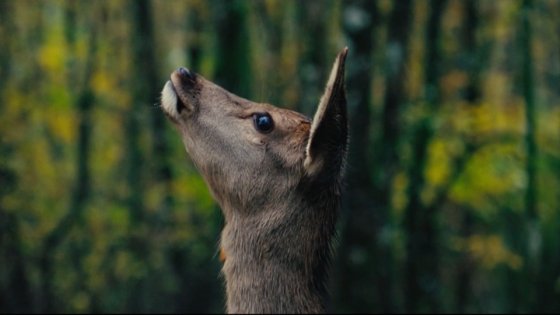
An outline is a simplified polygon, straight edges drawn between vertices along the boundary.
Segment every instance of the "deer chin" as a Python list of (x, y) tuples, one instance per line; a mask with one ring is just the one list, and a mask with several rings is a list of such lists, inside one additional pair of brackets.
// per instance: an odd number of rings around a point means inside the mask
[(179, 118), (180, 114), (180, 108), (184, 106), (180, 100), (179, 100), (176, 92), (171, 81), (167, 81), (161, 93), (161, 107), (166, 115), (172, 120), (176, 122)]

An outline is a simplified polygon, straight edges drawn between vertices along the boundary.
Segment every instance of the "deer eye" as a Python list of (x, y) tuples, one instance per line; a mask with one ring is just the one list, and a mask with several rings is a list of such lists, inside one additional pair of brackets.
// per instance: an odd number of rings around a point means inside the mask
[(255, 113), (257, 114), (253, 114), (253, 119), (255, 128), (260, 132), (263, 133), (267, 133), (271, 131), (274, 127), (274, 123), (271, 117), (268, 113)]

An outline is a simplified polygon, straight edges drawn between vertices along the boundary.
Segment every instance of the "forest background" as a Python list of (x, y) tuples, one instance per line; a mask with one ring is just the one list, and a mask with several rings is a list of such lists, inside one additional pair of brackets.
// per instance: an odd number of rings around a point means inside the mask
[(224, 296), (216, 245), (223, 222), (219, 209), (187, 156), (180, 139), (159, 109), (159, 92), (173, 70), (184, 65), (241, 96), (312, 114), (337, 51), (349, 46), (346, 78), (351, 134), (346, 186), (331, 277), (332, 312), (559, 312), (560, 305), (560, 0), (461, 0), (297, 1), (293, 0), (215, 1), (160, 1), (0, 0), (0, 312), (136, 312), (224, 312)]

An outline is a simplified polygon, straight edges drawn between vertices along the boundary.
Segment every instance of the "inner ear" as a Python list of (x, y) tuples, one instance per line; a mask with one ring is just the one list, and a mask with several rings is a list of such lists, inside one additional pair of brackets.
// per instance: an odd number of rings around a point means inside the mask
[(305, 166), (307, 173), (311, 175), (316, 174), (323, 170), (334, 175), (340, 173), (342, 164), (345, 158), (348, 139), (347, 124), (347, 114), (344, 78), (345, 64), (348, 48), (344, 48), (338, 55), (333, 66), (327, 83), (316, 112), (314, 116), (307, 145), (306, 152)]

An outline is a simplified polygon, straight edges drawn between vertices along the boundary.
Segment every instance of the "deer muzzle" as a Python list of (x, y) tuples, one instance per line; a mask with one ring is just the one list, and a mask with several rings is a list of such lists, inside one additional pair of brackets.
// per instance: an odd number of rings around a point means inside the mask
[(166, 83), (162, 92), (162, 107), (165, 113), (174, 121), (178, 120), (183, 111), (192, 112), (194, 111), (195, 96), (195, 92), (197, 84), (197, 74), (189, 69), (181, 67), (172, 73), (169, 81)]

